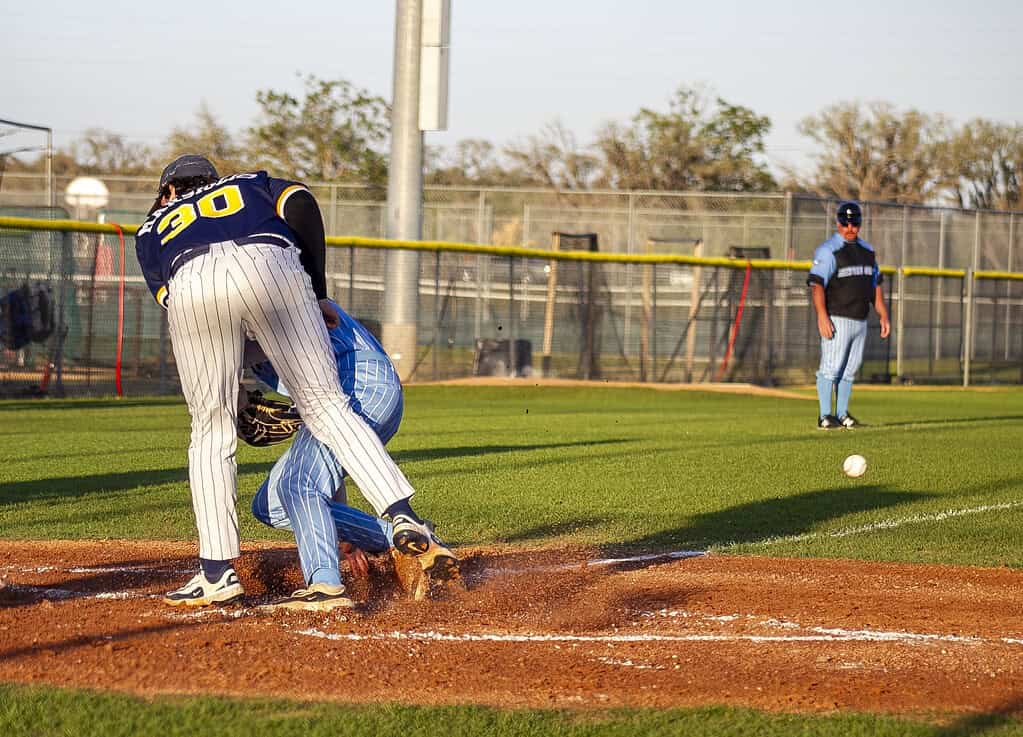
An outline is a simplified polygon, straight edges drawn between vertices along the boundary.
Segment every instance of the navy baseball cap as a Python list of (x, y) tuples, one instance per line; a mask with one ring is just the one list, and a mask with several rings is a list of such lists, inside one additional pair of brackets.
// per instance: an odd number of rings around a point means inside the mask
[(839, 204), (837, 211), (836, 218), (837, 222), (843, 226), (853, 225), (859, 227), (862, 222), (862, 212), (858, 203), (851, 201), (847, 201)]
[(188, 154), (179, 157), (170, 163), (162, 172), (159, 185), (160, 192), (171, 182), (188, 178), (200, 177), (215, 180), (220, 179), (217, 171), (212, 163), (202, 155)]

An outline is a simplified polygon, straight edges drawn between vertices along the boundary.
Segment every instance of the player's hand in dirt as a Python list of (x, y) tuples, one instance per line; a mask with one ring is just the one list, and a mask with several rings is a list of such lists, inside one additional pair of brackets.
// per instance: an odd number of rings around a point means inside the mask
[(362, 549), (346, 542), (341, 542), (340, 546), (341, 552), (345, 560), (351, 569), (352, 575), (358, 578), (367, 578), (369, 574), (369, 563), (365, 553)]

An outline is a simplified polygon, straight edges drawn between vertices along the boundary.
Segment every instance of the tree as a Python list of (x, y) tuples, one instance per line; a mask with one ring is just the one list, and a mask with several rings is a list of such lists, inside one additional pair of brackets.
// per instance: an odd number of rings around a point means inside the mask
[(601, 185), (619, 189), (761, 191), (774, 189), (775, 183), (761, 157), (765, 150), (764, 139), (770, 128), (770, 118), (757, 115), (750, 109), (716, 97), (713, 104), (708, 104), (702, 91), (681, 86), (671, 100), (667, 114), (643, 107), (626, 126), (615, 122), (607, 123), (598, 136), (595, 146), (601, 157)]
[(537, 184), (537, 180), (520, 169), (507, 165), (502, 161), (500, 152), (494, 144), (484, 139), (464, 139), (457, 142), (450, 153), (438, 148), (427, 147), (425, 157), (426, 180), (431, 184), (440, 185), (504, 186), (519, 186)]
[(173, 128), (166, 142), (167, 155), (165, 160), (169, 161), (181, 155), (195, 153), (203, 155), (210, 159), (220, 172), (230, 172), (241, 171), (251, 168), (245, 160), (241, 150), (226, 127), (221, 124), (210, 110), (207, 104), (204, 100), (196, 112), (194, 125)]
[(146, 145), (129, 141), (123, 135), (97, 128), (92, 128), (85, 131), (81, 137), (70, 144), (67, 151), (68, 158), (75, 163), (76, 170), (65, 173), (96, 175), (106, 174), (127, 175), (138, 175), (150, 172), (155, 168), (153, 151)]
[(700, 136), (705, 142), (707, 160), (705, 178), (705, 188), (728, 191), (760, 192), (772, 190), (777, 186), (774, 178), (768, 171), (763, 158), (765, 154), (765, 138), (771, 127), (770, 119), (766, 116), (758, 116), (750, 108), (731, 104), (718, 96), (714, 115), (701, 127)]
[(304, 180), (349, 181), (382, 185), (386, 183), (387, 161), (383, 149), (389, 135), (389, 108), (384, 100), (343, 80), (320, 80), (311, 75), (305, 78), (306, 97), (301, 101), (285, 92), (262, 90), (257, 93), (257, 101), (262, 109), (260, 121), (248, 131), (246, 154), (251, 161), (278, 174)]
[(1023, 126), (997, 123), (981, 119), (975, 119), (967, 123), (952, 136), (943, 149), (942, 166), (945, 184), (952, 202), (962, 208), (1023, 210)]
[(543, 128), (539, 134), (528, 137), (525, 141), (505, 146), (504, 153), (512, 163), (511, 176), (523, 184), (535, 184), (561, 190), (582, 190), (590, 188), (599, 176), (599, 159), (579, 146), (573, 134), (559, 121), (554, 121)]
[(932, 201), (940, 189), (942, 160), (948, 126), (947, 121), (911, 109), (901, 114), (889, 102), (877, 101), (863, 105), (858, 102), (838, 102), (817, 115), (805, 118), (799, 125), (800, 132), (814, 140), (822, 149), (816, 158), (816, 168), (805, 183), (808, 189), (822, 195), (847, 199), (891, 201), (908, 204), (917, 204)]

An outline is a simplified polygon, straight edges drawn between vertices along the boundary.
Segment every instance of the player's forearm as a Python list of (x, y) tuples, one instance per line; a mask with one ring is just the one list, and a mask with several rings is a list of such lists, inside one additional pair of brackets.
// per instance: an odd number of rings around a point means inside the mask
[(874, 304), (875, 309), (879, 316), (886, 320), (889, 318), (887, 307), (884, 298), (883, 292), (880, 286), (875, 287)]
[(825, 292), (824, 287), (818, 284), (813, 284), (811, 287), (812, 303), (816, 314), (818, 318), (824, 318), (828, 317)]
[(310, 192), (302, 190), (289, 197), (284, 208), (284, 219), (299, 238), (300, 258), (304, 269), (310, 276), (316, 299), (326, 299), (325, 264), (325, 237), (322, 217), (315, 199)]

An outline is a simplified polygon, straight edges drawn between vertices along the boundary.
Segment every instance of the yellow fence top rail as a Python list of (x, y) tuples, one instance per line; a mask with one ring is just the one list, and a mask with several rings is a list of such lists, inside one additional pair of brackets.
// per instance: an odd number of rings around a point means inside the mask
[(959, 269), (927, 268), (921, 267), (903, 267), (902, 272), (904, 276), (919, 276), (938, 277), (961, 278), (965, 277), (965, 270)]
[[(744, 269), (748, 264), (752, 269), (806, 271), (813, 265), (810, 261), (792, 261), (765, 259), (740, 259), (724, 257), (703, 257), (669, 254), (641, 254), (595, 253), (584, 251), (558, 251), (517, 246), (501, 246), (445, 241), (409, 241), (351, 236), (330, 236), (325, 239), (328, 246), (392, 249), (438, 252), (457, 252), (509, 257), (533, 258), (549, 260), (639, 264), (673, 264)], [(73, 220), (0, 217), (0, 228), (24, 230), (116, 234), (119, 227), (123, 233), (134, 235), (139, 224), (97, 223)], [(963, 278), (966, 271), (959, 269), (941, 269), (907, 266), (902, 269), (902, 275)], [(973, 274), (978, 279), (1011, 280), (1023, 281), (1023, 273), (999, 271), (978, 271)], [(891, 266), (882, 266), (881, 272), (894, 276), (899, 270)]]

